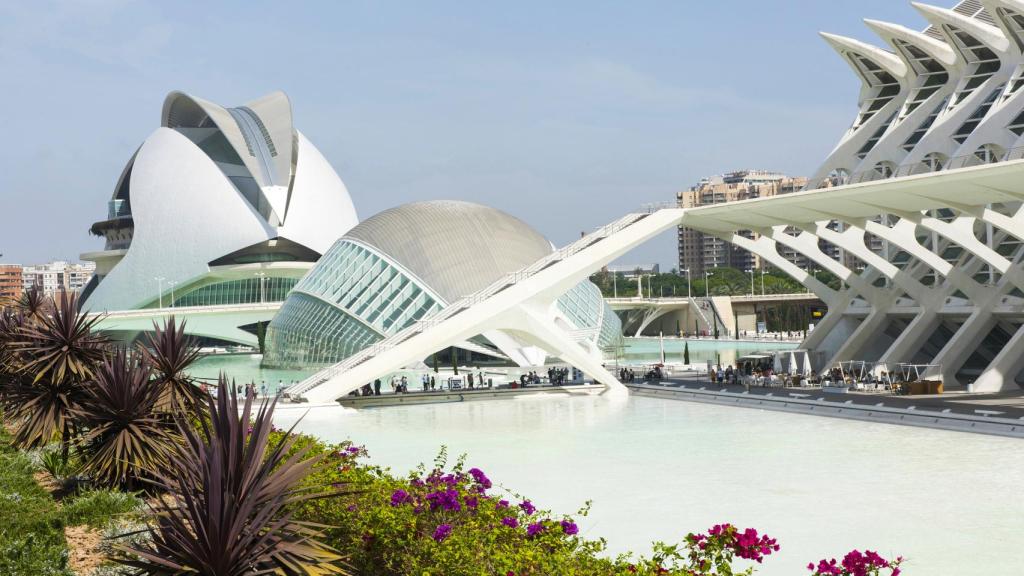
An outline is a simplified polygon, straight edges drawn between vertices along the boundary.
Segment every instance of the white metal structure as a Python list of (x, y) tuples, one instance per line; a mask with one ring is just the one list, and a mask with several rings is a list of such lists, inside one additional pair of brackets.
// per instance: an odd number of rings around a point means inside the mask
[[(950, 10), (914, 3), (928, 23), (923, 33), (885, 22), (866, 21), (890, 49), (834, 35), (823, 35), (862, 80), (857, 117), (803, 192), (687, 210), (664, 208), (629, 216), (451, 306), (438, 317), (406, 329), (300, 384), (293, 392), (318, 400), (329, 400), (438, 347), (495, 326), (524, 331), (541, 344), (571, 354), (561, 334), (535, 312), (549, 303), (552, 295), (662, 230), (681, 225), (715, 235), (757, 254), (769, 264), (795, 277), (830, 307), (801, 347), (801, 371), (820, 370), (844, 361), (861, 360), (879, 366), (928, 365), (928, 378), (941, 378), (949, 390), (973, 382), (975, 391), (1016, 390), (1024, 380), (1024, 215), (1024, 0), (965, 0)], [(831, 288), (783, 256), (793, 252), (842, 280), (840, 289)], [(600, 380), (612, 383), (611, 376), (592, 363), (578, 366)], [(821, 249), (824, 241), (840, 248), (840, 255)], [(746, 229), (759, 233), (755, 240), (738, 233)]]
[[(228, 108), (179, 92), (171, 92), (164, 102), (160, 127), (144, 141), (127, 164), (110, 201), (106, 220), (93, 224), (92, 233), (106, 238), (105, 250), (83, 254), (83, 259), (97, 262), (96, 278), (86, 289), (84, 307), (94, 312), (160, 308), (236, 305), (280, 301), (338, 237), (357, 223), (357, 215), (344, 184), (318, 150), (292, 125), (291, 105), (284, 93), (276, 92), (236, 108)], [(238, 326), (252, 318), (248, 314), (235, 325), (223, 317), (221, 339), (249, 343), (250, 337), (240, 337)]]
[[(294, 289), (268, 329), (264, 366), (305, 369), (337, 363), (422, 321), (432, 321), (454, 303), (487, 287), (499, 278), (533, 264), (553, 252), (550, 242), (522, 221), (496, 209), (463, 201), (431, 201), (400, 205), (369, 218), (341, 237)], [(600, 362), (602, 350), (616, 345), (621, 338), (621, 323), (603, 299), (599, 288), (585, 279), (558, 294), (540, 315), (561, 327), (577, 349)], [(511, 330), (490, 328), (449, 344), (487, 356), (470, 363), (490, 362), (494, 358), (528, 367), (544, 364), (547, 351)], [(423, 360), (437, 348), (416, 359)]]

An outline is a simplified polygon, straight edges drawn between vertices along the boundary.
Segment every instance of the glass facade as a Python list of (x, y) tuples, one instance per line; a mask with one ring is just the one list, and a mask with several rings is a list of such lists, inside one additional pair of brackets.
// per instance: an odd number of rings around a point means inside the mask
[[(336, 243), (295, 287), (267, 330), (264, 365), (279, 368), (316, 368), (336, 363), (355, 353), (400, 331), (417, 321), (434, 315), (447, 305), (421, 285), (420, 281), (377, 252), (361, 243), (344, 238)], [(604, 348), (615, 344), (621, 336), (621, 322), (606, 306), (599, 289), (588, 281), (584, 281), (558, 299), (558, 306), (574, 325), (581, 330), (592, 330), (598, 346)]]
[(266, 302), (280, 302), (285, 300), (289, 292), (299, 281), (295, 278), (268, 277), (257, 277), (226, 281), (207, 285), (175, 295), (174, 307), (199, 306), (209, 306)]
[(337, 242), (320, 260), (315, 268), (295, 286), (295, 291), (272, 322), (268, 330), (265, 364), (273, 366), (313, 366), (331, 364), (442, 309), (442, 304), (415, 280), (377, 253), (359, 244), (343, 239)]
[(598, 328), (597, 343), (598, 347), (603, 349), (609, 346), (616, 344), (621, 337), (622, 331), (621, 322), (617, 315), (607, 308), (599, 288), (589, 281), (583, 281), (558, 299), (557, 303), (559, 308), (577, 328), (582, 330)]

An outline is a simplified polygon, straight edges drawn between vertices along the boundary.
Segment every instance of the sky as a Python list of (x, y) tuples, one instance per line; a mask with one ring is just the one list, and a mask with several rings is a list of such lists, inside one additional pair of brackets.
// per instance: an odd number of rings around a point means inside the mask
[[(514, 2), (336, 0), (328, 2), (275, 1), (5, 0), (0, 3), (0, 117), (5, 137), (0, 146), (0, 263), (39, 263), (54, 259), (77, 260), (79, 253), (102, 248), (102, 239), (88, 236), (90, 223), (103, 218), (117, 179), (136, 147), (158, 127), (164, 95), (176, 89), (231, 107), (281, 89), (291, 97), (295, 124), (322, 152), (346, 184), (361, 219), (402, 203), (434, 199), (461, 199), (493, 206), (525, 220), (559, 246), (646, 203), (670, 201), (702, 177), (751, 167), (807, 176), (826, 156), (854, 116), (860, 82), (816, 32), (824, 30), (880, 44), (862, 22), (866, 16), (923, 29), (925, 21), (904, 0), (629, 0), (518, 0)], [(675, 236), (671, 231), (626, 255), (619, 263), (676, 266)]]

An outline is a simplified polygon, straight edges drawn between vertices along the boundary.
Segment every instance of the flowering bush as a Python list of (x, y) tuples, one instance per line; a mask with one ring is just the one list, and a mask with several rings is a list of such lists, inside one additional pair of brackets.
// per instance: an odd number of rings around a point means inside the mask
[(653, 556), (628, 567), (630, 572), (643, 575), (654, 574), (680, 574), (690, 576), (748, 576), (754, 573), (754, 567), (749, 567), (743, 571), (734, 571), (733, 562), (738, 558), (760, 564), (764, 558), (779, 550), (780, 546), (774, 538), (759, 534), (754, 528), (748, 528), (742, 531), (727, 523), (713, 526), (706, 534), (687, 534), (682, 546), (655, 543)]
[[(589, 503), (573, 517), (555, 515), (539, 509), (530, 500), (497, 487), (482, 469), (466, 467), (462, 458), (450, 466), (444, 448), (431, 467), (422, 466), (406, 477), (397, 477), (387, 470), (366, 463), (367, 451), (348, 442), (331, 446), (309, 437), (300, 437), (294, 449), (310, 445), (310, 454), (326, 455), (307, 480), (312, 485), (343, 485), (356, 493), (305, 502), (297, 510), (296, 519), (328, 526), (324, 541), (344, 554), (354, 573), (387, 576), (656, 576), (749, 576), (766, 557), (780, 550), (777, 541), (752, 529), (740, 529), (730, 524), (719, 524), (700, 534), (690, 534), (679, 544), (654, 543), (651, 557), (623, 556), (607, 558), (605, 540), (582, 537), (577, 521), (588, 513)], [(822, 571), (814, 576), (832, 576), (833, 572)], [(858, 572), (835, 572), (839, 574), (862, 575)], [(877, 572), (865, 572), (863, 576), (878, 576)], [(742, 570), (734, 564), (747, 564)]]
[(839, 562), (835, 559), (821, 560), (816, 564), (812, 563), (808, 564), (808, 569), (812, 572), (812, 576), (880, 576), (883, 570), (890, 570), (888, 576), (898, 576), (902, 573), (899, 567), (903, 562), (903, 558), (899, 557), (891, 561), (885, 559), (875, 552), (867, 550), (863, 553), (857, 550), (853, 550), (844, 556), (843, 560)]

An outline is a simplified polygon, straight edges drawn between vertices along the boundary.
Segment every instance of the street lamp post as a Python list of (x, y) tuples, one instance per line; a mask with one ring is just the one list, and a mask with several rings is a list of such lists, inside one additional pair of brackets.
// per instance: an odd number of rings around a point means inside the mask
[(750, 293), (752, 298), (754, 295), (754, 269), (752, 268), (745, 271), (750, 274), (751, 280), (751, 291)]
[(162, 283), (165, 278), (163, 277), (156, 277), (154, 278), (158, 283), (158, 300), (159, 304), (158, 305), (159, 309), (163, 309), (162, 300)]
[(265, 289), (264, 284), (266, 273), (262, 272), (258, 272), (254, 275), (259, 278), (260, 294), (260, 302), (261, 304), (265, 302)]
[(179, 282), (174, 281), (170, 281), (169, 283), (171, 295), (171, 299), (170, 303), (172, 309), (176, 306), (175, 305), (174, 286)]
[(709, 280), (710, 276), (714, 273), (711, 271), (705, 271), (704, 273), (705, 279), (706, 299), (710, 299), (709, 290)]
[(691, 273), (689, 268), (682, 271), (685, 272), (687, 276), (687, 293), (688, 299), (692, 299), (691, 284)]
[(760, 270), (761, 280), (762, 296), (766, 295), (765, 294), (765, 283), (764, 281), (765, 271), (763, 268)]

